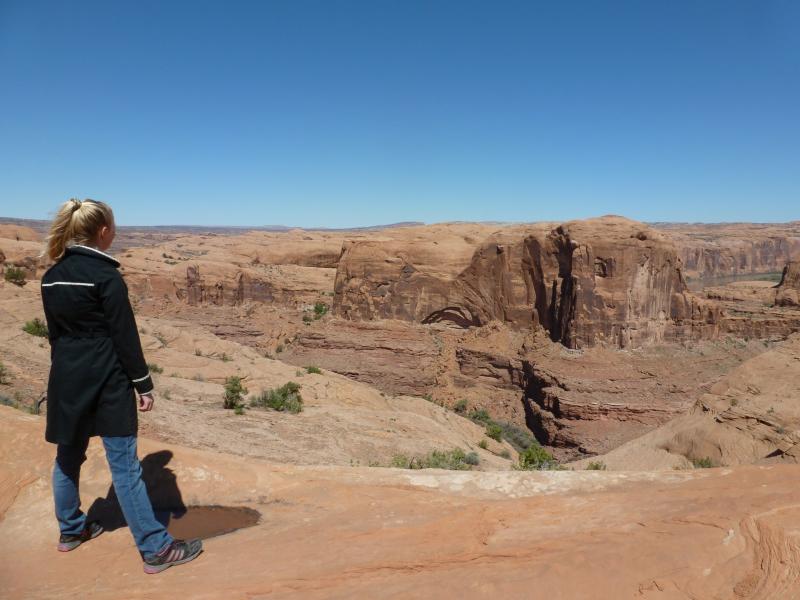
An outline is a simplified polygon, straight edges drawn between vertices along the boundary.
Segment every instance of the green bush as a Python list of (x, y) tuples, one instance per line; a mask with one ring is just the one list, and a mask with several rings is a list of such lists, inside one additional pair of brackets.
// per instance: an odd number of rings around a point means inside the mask
[(233, 359), (223, 352), (220, 358), (222, 361), (223, 362), (229, 362), (233, 360)]
[(322, 374), (322, 370), (315, 366), (307, 366), (306, 369), (307, 373), (312, 374)]
[(0, 363), (0, 384), (7, 384), (8, 382), (9, 373), (8, 370), (5, 365), (1, 362)]
[(491, 417), (485, 409), (475, 409), (469, 413), (469, 418), (476, 423), (480, 423), (484, 424), (491, 421)]
[(5, 280), (13, 284), (20, 286), (24, 286), (26, 282), (25, 277), (25, 272), (23, 269), (16, 267), (12, 265), (8, 265), (5, 270), (4, 276)]
[(269, 408), (278, 411), (296, 414), (301, 412), (303, 408), (303, 402), (300, 392), (301, 386), (295, 382), (290, 381), (280, 387), (263, 391), (257, 396), (250, 401), (250, 405), (263, 408)]
[(693, 459), (692, 463), (695, 468), (711, 468), (715, 466), (711, 458), (707, 457), (703, 457), (705, 458)]
[(464, 462), (470, 465), (475, 466), (479, 465), (480, 460), (478, 454), (475, 452), (467, 453), (464, 459)]
[(478, 446), (482, 449), (487, 449), (488, 445), (488, 444), (485, 438), (483, 440), (482, 438), (478, 444)]
[(502, 440), (502, 428), (497, 424), (493, 422), (486, 423), (486, 436), (499, 442)]
[(242, 405), (243, 395), (247, 393), (247, 389), (242, 384), (241, 377), (237, 376), (233, 376), (226, 378), (224, 387), (223, 406), (226, 409), (236, 409), (237, 407)]
[(458, 447), (448, 451), (434, 450), (425, 456), (409, 457), (403, 454), (394, 456), (391, 462), (392, 467), (411, 469), (424, 469), (433, 468), (453, 470), (471, 470), (472, 463), (467, 462), (468, 455)]
[(557, 463), (552, 455), (538, 444), (535, 444), (530, 446), (525, 450), (519, 454), (519, 468), (523, 470), (548, 470), (557, 468)]
[(510, 453), (507, 449), (503, 449), (500, 453), (499, 456), (505, 459), (509, 459), (511, 458), (511, 454)]
[(234, 409), (234, 414), (237, 415), (243, 415), (244, 413), (244, 406), (242, 405), (237, 405)]
[(149, 372), (159, 374), (163, 373), (163, 368), (158, 365), (159, 364), (153, 363), (148, 363)]
[(531, 432), (512, 423), (499, 421), (495, 422), (502, 430), (502, 437), (508, 441), (517, 451), (522, 451), (526, 449), (537, 442)]
[(586, 470), (606, 470), (606, 464), (601, 461), (592, 461), (594, 462), (589, 462), (587, 466), (586, 465)]
[(453, 407), (453, 411), (459, 414), (466, 414), (468, 406), (468, 403), (466, 399), (461, 399), (455, 403)]
[(325, 303), (321, 302), (316, 302), (314, 306), (315, 319), (319, 319), (327, 313), (329, 309)]
[(26, 322), (22, 329), (28, 334), (40, 337), (48, 337), (48, 330), (46, 325), (43, 321), (36, 317), (33, 321)]

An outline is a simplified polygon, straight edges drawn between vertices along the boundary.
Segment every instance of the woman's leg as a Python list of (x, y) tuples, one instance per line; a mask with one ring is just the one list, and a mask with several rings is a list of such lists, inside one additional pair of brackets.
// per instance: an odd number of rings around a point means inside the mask
[(79, 535), (84, 530), (86, 517), (80, 508), (79, 484), (81, 465), (87, 459), (85, 454), (88, 444), (88, 438), (73, 445), (58, 444), (52, 479), (56, 518), (57, 518), (61, 535)]
[(151, 558), (168, 545), (173, 539), (162, 524), (156, 520), (142, 477), (142, 472), (137, 453), (137, 436), (124, 436), (120, 437), (102, 437), (112, 477), (113, 485), (124, 516), (139, 550), (145, 558)]

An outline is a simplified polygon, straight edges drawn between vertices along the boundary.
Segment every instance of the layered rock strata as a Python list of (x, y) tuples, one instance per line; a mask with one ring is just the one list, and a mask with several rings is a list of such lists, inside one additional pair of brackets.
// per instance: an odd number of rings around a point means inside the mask
[(775, 304), (779, 306), (800, 307), (800, 261), (792, 261), (785, 266), (783, 271), (781, 280), (776, 290)]
[(720, 316), (714, 306), (689, 294), (684, 283), (676, 250), (665, 236), (642, 224), (615, 216), (597, 219), (572, 222), (547, 231), (533, 225), (528, 232), (515, 235), (511, 231), (494, 234), (475, 250), (469, 262), (460, 272), (440, 274), (417, 267), (415, 247), (367, 241), (349, 243), (344, 246), (335, 281), (334, 312), (348, 319), (400, 319), (424, 323), (445, 322), (458, 327), (482, 326), (495, 319), (517, 328), (544, 327), (552, 339), (572, 348), (602, 344), (623, 347), (678, 337), (713, 337)]

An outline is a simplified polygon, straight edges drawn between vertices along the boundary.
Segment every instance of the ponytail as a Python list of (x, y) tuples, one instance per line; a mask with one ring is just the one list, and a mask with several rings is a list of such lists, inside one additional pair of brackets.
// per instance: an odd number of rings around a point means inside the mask
[(87, 199), (83, 201), (71, 199), (61, 206), (53, 220), (47, 240), (46, 254), (52, 261), (59, 261), (64, 255), (67, 246), (73, 244), (88, 244), (92, 242), (103, 226), (110, 226), (113, 222), (113, 213), (108, 205), (102, 202)]

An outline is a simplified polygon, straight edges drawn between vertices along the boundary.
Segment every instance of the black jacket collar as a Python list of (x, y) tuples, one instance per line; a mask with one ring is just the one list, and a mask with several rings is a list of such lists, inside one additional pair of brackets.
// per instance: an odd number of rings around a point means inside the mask
[(92, 257), (100, 259), (112, 264), (116, 268), (120, 267), (120, 262), (111, 256), (97, 249), (82, 245), (73, 245), (67, 247), (65, 251), (65, 255), (78, 254)]

